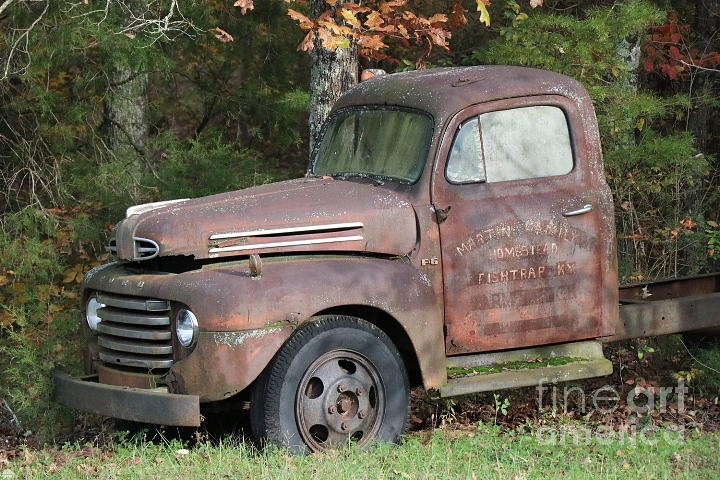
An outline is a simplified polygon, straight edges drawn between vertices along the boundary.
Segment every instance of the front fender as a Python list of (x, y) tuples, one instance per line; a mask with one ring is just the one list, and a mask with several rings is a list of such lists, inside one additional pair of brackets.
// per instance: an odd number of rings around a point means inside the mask
[[(407, 334), (418, 359), (424, 385), (429, 388), (443, 385), (446, 379), (442, 316), (441, 285), (434, 285), (430, 277), (410, 263), (397, 259), (343, 256), (307, 256), (303, 257), (272, 257), (263, 259), (262, 275), (251, 277), (247, 260), (207, 265), (202, 269), (176, 274), (150, 274), (131, 270), (131, 266), (115, 265), (95, 272), (86, 279), (86, 288), (121, 294), (166, 299), (185, 304), (195, 312), (200, 324), (200, 340), (194, 352), (171, 368), (182, 391), (200, 395), (202, 400), (225, 398), (225, 392), (204, 391), (203, 382), (209, 382), (229, 392), (247, 385), (258, 376), (296, 325), (310, 319), (317, 312), (346, 305), (362, 305), (382, 310), (398, 321)], [(193, 380), (194, 372), (212, 372), (221, 369), (225, 378), (212, 383), (209, 378)], [(233, 343), (248, 330), (268, 333), (241, 345)], [(231, 368), (236, 371), (228, 377)]]

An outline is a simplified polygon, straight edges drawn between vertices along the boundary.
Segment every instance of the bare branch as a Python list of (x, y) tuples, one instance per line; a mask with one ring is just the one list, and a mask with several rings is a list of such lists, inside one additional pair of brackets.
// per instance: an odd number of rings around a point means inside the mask
[[(7, 79), (10, 75), (21, 74), (31, 65), (31, 58), (29, 50), (29, 38), (32, 31), (44, 17), (48, 10), (50, 5), (50, 0), (46, 0), (44, 9), (26, 29), (13, 29), (13, 35), (17, 35), (11, 46), (4, 61), (4, 67), (0, 77), (0, 81)], [(21, 67), (15, 70), (11, 71), (13, 60), (18, 53), (26, 54), (27, 59), (26, 63)], [(9, 5), (10, 0), (7, 0), (3, 6)]]
[[(102, 18), (96, 21), (96, 25), (100, 25), (107, 19), (110, 9), (114, 7), (120, 9), (127, 20), (122, 28), (113, 33), (133, 37), (140, 34), (148, 35), (151, 39), (149, 46), (161, 39), (172, 40), (181, 35), (192, 36), (191, 32), (198, 31), (189, 19), (185, 18), (180, 9), (180, 0), (169, 0), (169, 5), (163, 9), (163, 0), (153, 0), (146, 3), (142, 9), (125, 0), (106, 0), (102, 8), (72, 15), (72, 18), (90, 17), (97, 14), (102, 14)], [(66, 13), (71, 13), (82, 8), (86, 4), (82, 2), (71, 3)]]
[(720, 73), (720, 69), (703, 67), (692, 63), (687, 62), (681, 59), (678, 59), (679, 62), (688, 67), (694, 68), (700, 70), (709, 72)]
[(0, 5), (0, 16), (3, 12), (3, 11), (15, 0), (6, 0), (1, 4)]

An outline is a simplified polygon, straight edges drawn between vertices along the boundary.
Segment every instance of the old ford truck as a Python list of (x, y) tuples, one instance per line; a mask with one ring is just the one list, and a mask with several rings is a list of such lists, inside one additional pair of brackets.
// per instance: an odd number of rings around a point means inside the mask
[[(348, 91), (334, 107), (305, 178), (200, 198), (132, 206), (115, 229), (108, 247), (117, 260), (88, 272), (82, 288), (83, 328), (88, 338), (87, 377), (72, 377), (60, 370), (55, 372), (56, 398), (68, 406), (121, 419), (167, 425), (200, 426), (200, 405), (245, 395), (249, 403), (252, 430), (259, 440), (301, 451), (320, 451), (345, 442), (398, 441), (407, 424), (409, 388), (420, 385), (442, 397), (611, 374), (613, 365), (602, 354), (602, 342), (706, 328), (717, 325), (719, 279), (713, 275), (619, 289), (612, 198), (604, 177), (600, 141), (592, 103), (580, 83), (556, 73), (517, 67), (481, 66), (420, 71), (377, 76)], [(573, 359), (532, 369), (448, 377), (448, 369), (554, 357)]]

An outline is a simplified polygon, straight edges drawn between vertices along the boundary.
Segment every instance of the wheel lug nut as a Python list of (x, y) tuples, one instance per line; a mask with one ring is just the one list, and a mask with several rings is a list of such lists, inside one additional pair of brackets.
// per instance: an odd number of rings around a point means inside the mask
[(336, 412), (336, 408), (335, 405), (330, 405), (328, 409), (328, 413), (333, 414), (337, 413)]
[(337, 387), (338, 392), (341, 393), (345, 391), (346, 389), (344, 385), (343, 384), (339, 384)]
[(365, 392), (364, 391), (362, 388), (358, 387), (355, 391), (356, 395), (361, 395)]
[(343, 431), (349, 430), (348, 429), (348, 424), (344, 422), (340, 424), (340, 426)]
[(365, 410), (361, 410), (358, 412), (358, 416), (360, 419), (364, 419), (366, 415), (366, 411)]

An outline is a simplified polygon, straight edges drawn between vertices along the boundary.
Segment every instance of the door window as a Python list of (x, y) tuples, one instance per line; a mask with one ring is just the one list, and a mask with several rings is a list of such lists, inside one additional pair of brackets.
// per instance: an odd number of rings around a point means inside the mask
[(486, 113), (465, 122), (457, 132), (448, 161), (446, 175), (451, 183), (497, 182), (568, 174), (573, 169), (573, 158), (570, 134), (565, 115), (560, 108), (552, 106), (532, 106)]

